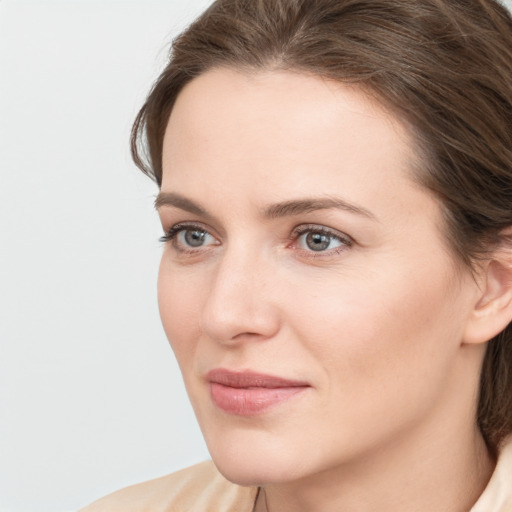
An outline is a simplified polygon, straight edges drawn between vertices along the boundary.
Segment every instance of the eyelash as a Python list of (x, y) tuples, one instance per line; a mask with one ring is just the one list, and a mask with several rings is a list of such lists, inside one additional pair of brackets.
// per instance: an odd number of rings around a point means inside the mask
[(197, 249), (192, 248), (188, 249), (179, 248), (176, 242), (176, 238), (179, 233), (185, 231), (191, 231), (195, 230), (207, 233), (209, 234), (209, 231), (203, 226), (199, 224), (189, 223), (182, 223), (172, 226), (162, 237), (158, 238), (161, 243), (167, 243), (171, 242), (175, 248), (181, 252), (197, 252)]
[[(325, 256), (331, 256), (334, 254), (338, 254), (354, 244), (351, 237), (335, 230), (330, 229), (323, 226), (309, 224), (307, 225), (300, 225), (293, 230), (289, 238), (292, 244), (297, 244), (301, 236), (310, 233), (320, 234), (340, 242), (340, 246), (329, 250), (316, 252), (313, 250), (309, 250), (297, 248), (297, 250), (307, 257), (314, 258)], [(176, 239), (177, 235), (181, 232), (190, 230), (191, 231), (195, 230), (207, 233), (212, 236), (206, 228), (200, 224), (188, 223), (181, 223), (173, 226), (158, 240), (163, 243), (171, 242), (176, 250), (182, 253), (196, 253), (204, 249), (195, 249), (191, 247), (187, 249), (178, 246)]]

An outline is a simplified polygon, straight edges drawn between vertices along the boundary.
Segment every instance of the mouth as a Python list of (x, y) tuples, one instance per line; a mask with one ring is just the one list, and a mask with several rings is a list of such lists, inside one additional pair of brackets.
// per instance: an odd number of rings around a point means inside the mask
[(237, 372), (221, 369), (215, 369), (206, 374), (210, 385), (210, 392), (213, 403), (226, 413), (241, 416), (252, 416), (257, 415), (277, 406), (302, 393), (311, 386), (306, 382), (286, 379), (279, 377), (247, 371)]

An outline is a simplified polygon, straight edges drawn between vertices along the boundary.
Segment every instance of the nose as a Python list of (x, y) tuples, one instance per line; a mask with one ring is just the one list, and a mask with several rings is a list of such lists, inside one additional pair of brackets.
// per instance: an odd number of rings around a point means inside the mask
[(251, 253), (249, 247), (240, 247), (227, 250), (218, 264), (210, 282), (210, 290), (202, 314), (202, 327), (205, 334), (219, 343), (230, 345), (241, 343), (248, 340), (259, 341), (270, 339), (280, 330), (280, 318), (276, 296), (277, 287), (276, 274), (272, 264), (260, 256)]

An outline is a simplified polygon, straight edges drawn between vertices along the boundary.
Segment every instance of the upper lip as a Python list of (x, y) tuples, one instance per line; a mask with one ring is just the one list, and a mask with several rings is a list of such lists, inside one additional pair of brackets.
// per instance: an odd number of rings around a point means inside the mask
[(249, 370), (241, 371), (233, 371), (225, 369), (214, 369), (207, 374), (207, 378), (211, 383), (215, 383), (234, 388), (273, 388), (304, 387), (309, 386), (308, 382), (288, 379), (255, 372)]

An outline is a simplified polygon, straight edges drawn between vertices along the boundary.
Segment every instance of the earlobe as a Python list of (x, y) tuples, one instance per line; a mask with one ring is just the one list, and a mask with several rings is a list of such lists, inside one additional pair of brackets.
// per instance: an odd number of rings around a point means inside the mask
[(481, 291), (468, 322), (463, 340), (465, 344), (485, 343), (504, 330), (512, 320), (512, 227), (502, 233), (503, 242), (496, 250), (484, 268), (482, 268)]

